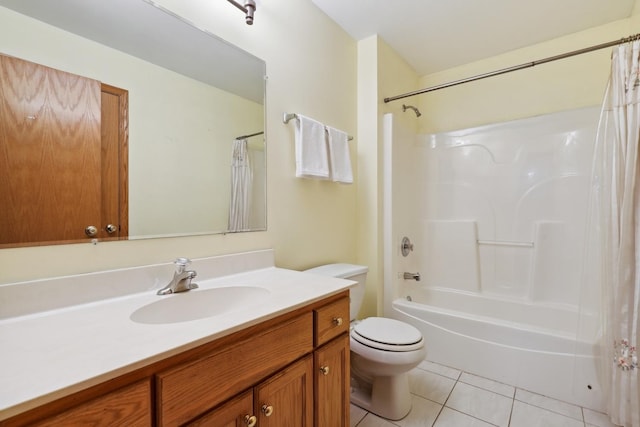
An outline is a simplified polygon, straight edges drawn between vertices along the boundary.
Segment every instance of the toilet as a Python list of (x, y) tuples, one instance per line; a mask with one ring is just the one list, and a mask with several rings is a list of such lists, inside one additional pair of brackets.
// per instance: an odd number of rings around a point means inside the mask
[(379, 317), (371, 317), (361, 320), (355, 320), (364, 298), (366, 276), (369, 269), (365, 266), (346, 264), (329, 264), (306, 270), (308, 273), (352, 280), (358, 283), (350, 289), (350, 315), (351, 325), (350, 329), (351, 367), (351, 403), (384, 418), (395, 420), (405, 417), (411, 409), (411, 396), (409, 388), (408, 372), (426, 358), (426, 350), (423, 336), (419, 330), (411, 325), (397, 320)]

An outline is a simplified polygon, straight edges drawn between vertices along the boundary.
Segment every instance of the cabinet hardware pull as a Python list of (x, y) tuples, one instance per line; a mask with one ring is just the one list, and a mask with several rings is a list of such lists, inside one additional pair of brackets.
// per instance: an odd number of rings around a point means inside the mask
[(257, 418), (255, 416), (245, 415), (244, 420), (244, 421), (247, 426), (248, 427), (253, 427), (255, 426), (257, 422)]
[(262, 407), (262, 411), (266, 417), (270, 417), (273, 413), (273, 406), (264, 404)]
[(327, 375), (329, 374), (330, 370), (331, 369), (327, 366), (323, 366), (319, 369), (322, 374), (326, 376)]
[(89, 237), (93, 237), (97, 236), (98, 232), (98, 228), (92, 225), (90, 225), (86, 227), (84, 231), (87, 236)]
[(343, 319), (340, 317), (334, 317), (332, 321), (335, 326), (341, 326), (343, 322)]

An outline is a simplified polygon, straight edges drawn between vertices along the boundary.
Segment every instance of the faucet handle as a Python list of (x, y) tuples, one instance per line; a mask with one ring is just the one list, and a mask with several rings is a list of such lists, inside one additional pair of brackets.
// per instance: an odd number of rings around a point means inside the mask
[(176, 265), (177, 270), (180, 274), (181, 273), (185, 270), (186, 266), (190, 264), (191, 260), (185, 257), (178, 257), (174, 262)]

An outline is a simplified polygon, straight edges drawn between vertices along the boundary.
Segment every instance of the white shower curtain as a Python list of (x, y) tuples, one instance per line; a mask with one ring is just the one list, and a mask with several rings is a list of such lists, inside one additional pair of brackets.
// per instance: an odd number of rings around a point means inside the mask
[(640, 427), (640, 391), (637, 347), (640, 343), (640, 171), (638, 165), (640, 126), (640, 72), (638, 65), (640, 50), (640, 41), (617, 46), (612, 53), (611, 75), (602, 111), (594, 160), (595, 171), (594, 178), (596, 203), (599, 207), (597, 224), (600, 246), (603, 323), (603, 350), (602, 367), (607, 411), (613, 423), (627, 427)]
[(251, 201), (252, 181), (253, 175), (250, 162), (248, 148), (248, 139), (236, 139), (233, 144), (232, 156), (231, 179), (231, 192), (228, 227), (228, 231), (232, 232), (237, 231), (241, 231), (250, 229), (249, 219), (250, 215)]

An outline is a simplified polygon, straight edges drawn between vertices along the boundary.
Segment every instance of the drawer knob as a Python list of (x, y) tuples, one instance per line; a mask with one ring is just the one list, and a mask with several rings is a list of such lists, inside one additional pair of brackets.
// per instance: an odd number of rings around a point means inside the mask
[(273, 414), (273, 406), (264, 404), (262, 407), (262, 411), (267, 418)]
[(257, 422), (257, 418), (255, 416), (245, 415), (244, 420), (245, 423), (247, 427), (253, 427), (255, 426)]
[(332, 321), (335, 326), (341, 326), (343, 323), (343, 319), (340, 317), (334, 317)]
[(330, 370), (331, 369), (327, 366), (323, 366), (319, 369), (322, 374), (326, 376), (327, 375), (329, 374)]

